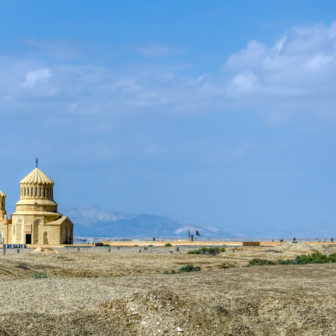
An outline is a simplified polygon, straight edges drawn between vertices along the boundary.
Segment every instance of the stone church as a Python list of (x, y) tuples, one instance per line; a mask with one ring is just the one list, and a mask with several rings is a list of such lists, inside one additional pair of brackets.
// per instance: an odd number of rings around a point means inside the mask
[(57, 203), (54, 202), (53, 193), (54, 182), (49, 178), (40, 170), (36, 168), (26, 177), (20, 183), (20, 199), (16, 204), (16, 212), (13, 213), (11, 219), (8, 218), (5, 208), (5, 201), (6, 195), (0, 191), (0, 231), (3, 244), (33, 244), (40, 245), (47, 244), (52, 245), (69, 244), (73, 244), (73, 224), (68, 217), (60, 215), (57, 211)]

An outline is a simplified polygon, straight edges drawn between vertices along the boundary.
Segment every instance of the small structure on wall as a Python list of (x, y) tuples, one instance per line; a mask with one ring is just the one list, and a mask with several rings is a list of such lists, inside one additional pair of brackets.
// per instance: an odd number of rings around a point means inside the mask
[(57, 204), (54, 200), (53, 195), (54, 182), (41, 171), (40, 169), (36, 168), (26, 177), (20, 183), (20, 199), (16, 205), (16, 212), (13, 213), (11, 219), (8, 218), (5, 208), (5, 203), (6, 195), (0, 191), (0, 231), (3, 244), (31, 244), (42, 245), (47, 244), (52, 245), (69, 244), (73, 244), (73, 224), (68, 217), (62, 215), (57, 212)]

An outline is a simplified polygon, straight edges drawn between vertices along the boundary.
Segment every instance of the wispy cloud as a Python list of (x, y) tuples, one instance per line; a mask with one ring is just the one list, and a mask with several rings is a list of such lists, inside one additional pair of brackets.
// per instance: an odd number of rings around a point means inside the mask
[[(217, 111), (247, 110), (256, 111), (272, 122), (282, 122), (297, 118), (328, 119), (336, 117), (336, 98), (335, 94), (336, 78), (336, 21), (330, 27), (318, 26), (293, 28), (269, 46), (262, 42), (250, 41), (245, 48), (228, 57), (221, 70), (215, 75), (200, 73), (194, 77), (181, 74), (181, 71), (175, 71), (174, 64), (162, 66), (147, 64), (145, 70), (143, 64), (118, 65), (113, 63), (102, 65), (92, 59), (90, 63), (81, 61), (75, 62), (57, 61), (44, 58), (42, 53), (37, 56), (29, 52), (20, 58), (7, 55), (0, 56), (0, 109), (14, 114), (29, 108), (24, 102), (35, 101), (35, 110), (54, 110), (56, 100), (58, 114), (97, 114), (110, 118), (123, 115), (140, 117), (155, 114), (182, 115), (206, 113)], [(136, 47), (137, 51), (149, 58), (182, 53), (183, 49), (160, 44), (152, 44), (146, 46)], [(43, 42), (43, 50), (51, 45)], [(36, 48), (40, 45), (34, 42)]]
[(26, 77), (26, 79), (24, 83), (22, 83), (22, 86), (29, 89), (29, 88), (33, 88), (37, 81), (42, 81), (46, 80), (52, 76), (53, 74), (52, 70), (47, 68), (43, 68), (45, 69), (39, 69), (35, 71), (31, 71), (27, 72)]

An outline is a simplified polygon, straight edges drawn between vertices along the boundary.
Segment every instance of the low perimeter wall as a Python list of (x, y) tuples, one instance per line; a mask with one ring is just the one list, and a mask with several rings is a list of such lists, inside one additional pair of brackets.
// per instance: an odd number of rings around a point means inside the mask
[[(186, 254), (192, 250), (196, 250), (200, 247), (105, 247), (105, 246), (95, 247), (68, 247), (60, 248), (56, 247), (52, 249), (56, 250), (59, 254), (68, 253), (91, 253), (95, 252), (100, 253), (132, 253), (155, 254)], [(29, 253), (35, 250), (32, 248), (9, 248), (5, 249), (0, 249), (0, 254), (12, 254)]]

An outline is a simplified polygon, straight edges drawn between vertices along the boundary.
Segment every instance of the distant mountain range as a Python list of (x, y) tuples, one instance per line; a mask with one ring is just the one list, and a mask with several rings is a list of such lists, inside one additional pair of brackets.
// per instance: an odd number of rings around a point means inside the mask
[[(188, 238), (188, 224), (190, 228), (191, 234), (195, 235), (195, 224), (191, 223), (183, 222), (166, 217), (157, 216), (149, 214), (139, 214), (139, 215), (123, 213), (124, 212), (102, 210), (91, 204), (87, 204), (79, 207), (63, 207), (60, 212), (69, 217), (74, 224), (74, 236), (97, 237), (159, 237), (173, 237)], [(233, 235), (213, 227), (201, 225), (197, 225), (197, 229), (202, 237), (225, 238), (237, 238)]]

